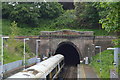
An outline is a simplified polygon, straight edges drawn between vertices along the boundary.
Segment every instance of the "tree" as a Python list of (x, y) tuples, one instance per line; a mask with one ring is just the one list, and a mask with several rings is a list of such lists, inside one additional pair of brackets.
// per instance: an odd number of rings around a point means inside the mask
[(84, 3), (86, 2), (77, 2), (76, 4), (75, 2), (75, 7), (77, 19), (76, 21), (79, 27), (80, 26), (82, 28), (88, 28), (86, 29), (91, 28), (98, 28), (99, 22), (99, 15), (97, 10), (95, 6), (93, 4), (95, 3), (88, 2)]
[[(101, 7), (105, 9), (105, 10), (101, 12), (103, 13), (107, 14), (106, 13), (108, 14), (104, 17), (100, 19), (100, 23), (102, 24), (102, 28), (105, 28), (106, 31), (111, 32), (109, 31), (120, 32), (120, 28), (118, 24), (118, 20), (119, 22), (118, 18), (119, 20), (118, 15), (119, 11), (120, 13), (119, 7), (119, 3), (117, 2), (110, 2), (102, 3), (101, 1), (100, 6)], [(119, 34), (120, 34), (120, 33), (119, 33)]]
[(57, 17), (63, 13), (63, 9), (61, 4), (56, 2), (51, 2), (53, 3), (49, 2), (23, 2), (25, 3), (21, 2), (17, 3), (18, 2), (11, 2), (7, 3), (3, 3), (3, 10), (2, 8), (3, 14), (2, 12), (3, 18), (9, 18), (13, 21), (16, 21), (18, 23), (23, 23), (28, 24), (33, 27), (34, 27), (38, 26), (39, 22), (40, 17), (41, 18), (46, 19), (46, 18), (48, 19), (52, 19)]
[(17, 4), (15, 5), (13, 10), (10, 14), (10, 19), (19, 23), (25, 23), (30, 25), (34, 27), (36, 27), (38, 24), (38, 17), (40, 17), (40, 14), (38, 12), (38, 8), (36, 8), (34, 4), (30, 3), (19, 3), (21, 4)]
[(14, 20), (11, 24), (10, 28), (11, 30), (11, 34), (8, 36), (10, 37), (7, 41), (7, 43), (9, 47), (7, 48), (11, 51), (9, 52), (15, 53), (15, 48), (17, 44), (18, 42), (20, 42), (15, 40), (15, 36), (18, 35), (19, 31), (18, 26), (17, 28), (17, 24)]
[(102, 10), (100, 14), (101, 16), (101, 13), (107, 15), (103, 17), (102, 17), (99, 22), (102, 24), (102, 29), (103, 27), (106, 31), (111, 32), (115, 32), (118, 38), (119, 39), (114, 41), (116, 45), (120, 45), (120, 23), (119, 25), (120, 21), (119, 23), (120, 19), (119, 15), (120, 11), (120, 5), (119, 7), (120, 3), (120, 2), (100, 2), (99, 5), (100, 8), (104, 8), (103, 12)]
[(39, 13), (41, 13), (41, 17), (44, 18), (48, 18), (52, 19), (57, 17), (61, 15), (63, 13), (63, 9), (61, 4), (57, 2), (51, 2), (53, 3), (49, 2), (45, 2), (47, 3), (43, 2), (41, 3), (37, 3), (37, 6), (39, 6)]
[(8, 19), (12, 10), (13, 10), (13, 6), (9, 3), (2, 3), (2, 18), (4, 18)]
[(17, 24), (14, 20), (11, 24), (10, 28), (11, 30), (11, 36), (10, 34), (11, 38), (13, 38), (17, 35), (19, 34), (19, 27), (18, 29)]

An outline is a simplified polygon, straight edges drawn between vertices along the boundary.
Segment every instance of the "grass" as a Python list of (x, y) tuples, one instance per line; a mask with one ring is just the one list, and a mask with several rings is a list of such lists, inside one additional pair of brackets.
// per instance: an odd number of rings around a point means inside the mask
[[(118, 70), (118, 72), (117, 70), (119, 77), (120, 75), (120, 62), (119, 63)], [(119, 60), (120, 61), (120, 52), (118, 56), (119, 58)]]
[(22, 55), (18, 53), (11, 53), (6, 49), (4, 49), (4, 64), (5, 64), (19, 60), (23, 60), (23, 55)]
[[(23, 51), (24, 45), (22, 41), (11, 40), (9, 39), (6, 41), (4, 41), (4, 64), (12, 62), (19, 60), (23, 60)], [(26, 57), (27, 59), (31, 58), (35, 56), (36, 55), (32, 53), (31, 54), (30, 49), (27, 43), (26, 44)]]
[[(106, 50), (102, 52), (101, 55), (101, 65), (100, 62), (97, 61), (100, 60), (100, 53), (93, 57), (92, 63), (90, 65), (94, 67), (95, 70), (100, 78), (110, 78), (110, 69), (114, 69), (113, 63), (114, 59), (114, 52), (111, 50)], [(100, 75), (100, 72), (100, 66), (102, 70)]]
[[(49, 25), (55, 21), (53, 20), (54, 21), (50, 20), (45, 20), (47, 21), (43, 20), (40, 20), (40, 22), (39, 27), (30, 27), (26, 24), (18, 24), (19, 28), (19, 36), (25, 36), (23, 35), (29, 36), (36, 35), (40, 35), (40, 31), (52, 31), (66, 29), (80, 31), (94, 31), (95, 35), (98, 36), (105, 36), (112, 35), (110, 34), (104, 30), (102, 29), (78, 29), (66, 28), (60, 27), (62, 28), (58, 27), (60, 28), (53, 28)], [(11, 22), (11, 21), (4, 19), (2, 21), (2, 31), (3, 35), (10, 35), (11, 33), (11, 28), (10, 30)]]
[(2, 33), (2, 20), (0, 18), (0, 36)]
[(1, 41), (2, 43), (1, 38), (0, 36), (0, 63), (1, 61), (2, 56), (1, 58), (2, 51), (1, 53), (1, 50), (2, 45)]

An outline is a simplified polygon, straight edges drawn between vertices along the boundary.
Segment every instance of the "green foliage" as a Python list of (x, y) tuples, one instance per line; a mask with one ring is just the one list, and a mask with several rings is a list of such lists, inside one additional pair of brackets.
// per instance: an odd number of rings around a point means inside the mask
[[(4, 41), (4, 45), (5, 43), (4, 48), (4, 64), (12, 62), (19, 60), (23, 60), (23, 50), (24, 46), (23, 42), (18, 40), (14, 41), (14, 42), (9, 39), (6, 41)], [(25, 43), (26, 47), (26, 58), (28, 59), (35, 56), (35, 54), (31, 53), (30, 54), (30, 49), (27, 43), (26, 45)], [(14, 45), (11, 45), (12, 44)]]
[[(1, 62), (1, 58), (3, 58), (1, 56), (2, 52), (0, 47), (0, 62)], [(2, 42), (1, 44), (2, 40), (1, 42), (2, 38), (0, 36), (0, 46), (1, 48), (2, 46)]]
[[(18, 35), (19, 31), (18, 26), (17, 28), (17, 24), (14, 20), (14, 22), (12, 22), (10, 27), (11, 31), (11, 34), (9, 36), (10, 38), (5, 41), (4, 42), (4, 64), (15, 61), (23, 59), (23, 51), (24, 45), (22, 41), (18, 40), (15, 39), (15, 36)], [(30, 53), (30, 49), (28, 45), (26, 43), (26, 50), (27, 56), (26, 54), (27, 58), (29, 58), (33, 57), (34, 54)]]
[(20, 23), (25, 23), (30, 25), (34, 27), (36, 27), (38, 23), (37, 24), (38, 20), (38, 17), (40, 17), (40, 14), (38, 12), (38, 8), (36, 8), (34, 4), (28, 3), (19, 3), (21, 4), (16, 4), (13, 9), (13, 10), (10, 14), (10, 16), (9, 16), (11, 20), (16, 21)]
[(23, 54), (22, 56), (23, 50), (22, 52), (23, 49), (22, 48), (18, 50), (18, 46), (19, 47), (23, 44), (19, 42), (15, 43), (17, 42), (10, 42), (16, 45), (11, 45), (9, 40), (5, 42), (4, 42), (6, 46), (4, 46), (4, 64), (15, 61), (20, 60), (23, 58)]
[(74, 24), (76, 16), (75, 15), (75, 11), (73, 10), (66, 10), (68, 11), (64, 11), (66, 12), (54, 20), (54, 23), (49, 26), (52, 28), (58, 29), (71, 28), (69, 29), (75, 28)]
[(10, 15), (11, 11), (12, 13), (13, 7), (11, 4), (6, 3), (2, 3), (2, 18), (4, 18), (8, 19)]
[(115, 43), (115, 47), (119, 47), (120, 49), (120, 44), (119, 46), (120, 42), (120, 39), (115, 39), (116, 40), (113, 40), (114, 45)]
[(2, 20), (0, 18), (0, 35), (2, 35)]
[(18, 23), (22, 23), (29, 24), (29, 26), (36, 27), (38, 26), (39, 22), (38, 20), (41, 18), (45, 19), (44, 18), (50, 19), (48, 18), (52, 19), (57, 17), (63, 13), (63, 11), (62, 7), (59, 3), (55, 2), (45, 2), (47, 3), (43, 2), (45, 3), (37, 2), (38, 3), (34, 2), (35, 3), (31, 2), (26, 2), (22, 3), (22, 2), (17, 3), (17, 2), (15, 3), (14, 1), (13, 3), (9, 2), (7, 3), (3, 3), (2, 14), (4, 19), (5, 17), (5, 19), (9, 18), (13, 21), (16, 21)]
[[(91, 64), (94, 67), (96, 72), (97, 72), (98, 75), (100, 78), (110, 78), (110, 69), (113, 69), (115, 67), (113, 66), (113, 61), (114, 61), (114, 52), (112, 50), (106, 50), (101, 53), (101, 64), (100, 64), (100, 62), (97, 62), (97, 60), (100, 60), (100, 53), (95, 56), (94, 56)], [(100, 66), (102, 70), (100, 75)], [(101, 66), (100, 65), (101, 65)]]
[(41, 12), (41, 16), (44, 20), (44, 18), (50, 19), (48, 18), (52, 19), (57, 17), (63, 13), (63, 10), (62, 5), (56, 2), (51, 2), (53, 3), (49, 2), (44, 3), (46, 2), (44, 2), (40, 2), (42, 3), (37, 3), (37, 6), (40, 6), (39, 11), (40, 14)]
[[(120, 64), (119, 62), (118, 69), (118, 74), (120, 77)], [(120, 62), (120, 52), (118, 55), (119, 60)]]
[(106, 31), (111, 32), (117, 33), (116, 34), (118, 38), (118, 40), (114, 40), (113, 42), (115, 43), (115, 47), (120, 47), (120, 39), (119, 41), (120, 37), (120, 26), (119, 22), (120, 18), (119, 16), (120, 10), (120, 5), (119, 7), (120, 3), (120, 2), (99, 2), (94, 4), (98, 10), (99, 11), (100, 19), (99, 21), (102, 25), (102, 29), (103, 27)]
[(102, 28), (106, 28), (104, 29), (109, 32), (111, 31), (118, 32), (118, 30), (120, 30), (118, 23), (119, 19), (118, 21), (118, 13), (120, 12), (119, 3), (120, 2), (101, 2), (100, 5), (100, 7), (104, 8), (104, 11), (101, 12), (106, 14), (107, 12), (107, 15), (103, 18), (101, 18), (100, 23), (102, 24)]
[(11, 24), (10, 28), (11, 30), (11, 36), (10, 37), (14, 38), (17, 34), (18, 36), (19, 31), (19, 27), (18, 29), (17, 24), (14, 20)]
[[(28, 26), (30, 25), (24, 24), (19, 24), (17, 25), (20, 26), (19, 28), (18, 26), (19, 32), (18, 35), (21, 36), (26, 35), (27, 36), (32, 35), (30, 36), (35, 35), (40, 35), (40, 31), (52, 31), (64, 29), (68, 29), (73, 30), (73, 29), (74, 28), (74, 30), (81, 31), (94, 31), (96, 36), (102, 36), (113, 35), (113, 33), (109, 33), (104, 30), (100, 29), (102, 30), (96, 29), (81, 29), (67, 26), (66, 28), (66, 26), (58, 28), (54, 27), (56, 28), (52, 27), (49, 26), (53, 24), (54, 24), (54, 20), (45, 19), (41, 19), (40, 22), (42, 22), (38, 25), (41, 27), (34, 27), (36, 28), (30, 27)], [(3, 20), (2, 28), (3, 34), (4, 35), (11, 35), (11, 28), (10, 30), (11, 21), (4, 19)], [(22, 28), (21, 26), (23, 26)]]
[(75, 4), (75, 8), (76, 12), (75, 10), (77, 18), (76, 21), (77, 27), (79, 27), (83, 29), (86, 29), (84, 28), (88, 29), (95, 28), (99, 28), (99, 23), (98, 25), (99, 20), (99, 16), (98, 12), (96, 8), (93, 4), (95, 3), (93, 2), (94, 3), (90, 2), (76, 2)]
[(10, 20), (2, 19), (2, 34), (5, 35), (10, 35), (11, 33), (10, 24), (11, 26), (11, 21)]

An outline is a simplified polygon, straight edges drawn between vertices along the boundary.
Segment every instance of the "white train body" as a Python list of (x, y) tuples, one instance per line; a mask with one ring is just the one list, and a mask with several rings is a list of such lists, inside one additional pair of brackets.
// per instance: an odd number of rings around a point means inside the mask
[(55, 78), (62, 68), (63, 68), (64, 64), (64, 56), (60, 54), (58, 54), (56, 55), (51, 57), (46, 60), (36, 64), (36, 65), (30, 67), (26, 69), (21, 72), (19, 72), (9, 77), (10, 78)]

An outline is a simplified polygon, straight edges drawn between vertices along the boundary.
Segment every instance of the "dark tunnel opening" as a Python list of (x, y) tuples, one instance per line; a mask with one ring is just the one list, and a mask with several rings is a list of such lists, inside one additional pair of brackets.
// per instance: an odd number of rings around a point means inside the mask
[(62, 54), (64, 57), (64, 59), (65, 65), (69, 66), (67, 65), (75, 65), (80, 64), (79, 52), (77, 50), (74, 44), (66, 42), (62, 43), (58, 46), (58, 47), (55, 53), (56, 54)]

